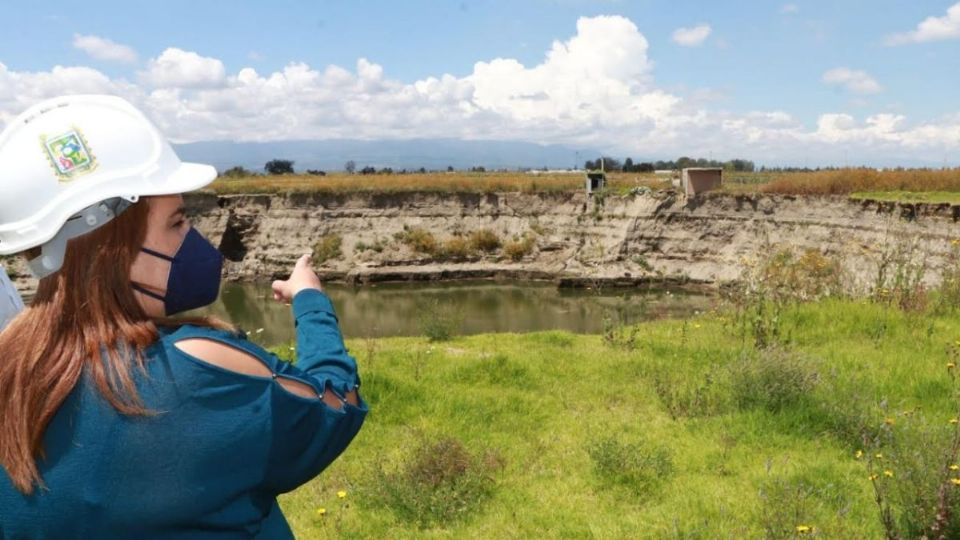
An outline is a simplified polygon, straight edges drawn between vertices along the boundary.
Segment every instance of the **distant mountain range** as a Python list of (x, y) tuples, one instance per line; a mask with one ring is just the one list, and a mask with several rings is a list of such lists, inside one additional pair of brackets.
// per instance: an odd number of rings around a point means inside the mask
[(379, 168), (444, 170), (449, 166), (459, 169), (481, 166), (488, 170), (497, 169), (582, 167), (584, 160), (598, 158), (599, 152), (593, 149), (574, 149), (566, 146), (504, 141), (469, 141), (449, 139), (421, 139), (417, 140), (380, 140), (376, 141), (340, 140), (263, 142), (236, 142), (212, 141), (173, 145), (182, 160), (211, 164), (221, 171), (239, 165), (251, 170), (262, 171), (265, 163), (273, 159), (285, 159), (294, 161), (294, 167), (298, 172), (313, 169), (332, 171), (343, 170), (347, 161), (354, 161), (358, 170), (366, 166)]

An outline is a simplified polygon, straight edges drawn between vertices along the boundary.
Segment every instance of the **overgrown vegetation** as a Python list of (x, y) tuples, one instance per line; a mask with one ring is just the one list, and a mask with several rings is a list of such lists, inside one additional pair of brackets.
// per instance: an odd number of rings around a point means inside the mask
[(501, 242), (500, 238), (495, 232), (488, 229), (481, 229), (471, 232), (469, 238), (469, 245), (472, 250), (489, 253), (494, 252), (501, 247)]
[(429, 341), (435, 342), (448, 341), (458, 335), (462, 324), (463, 314), (453, 306), (441, 303), (437, 300), (425, 300), (419, 304), (418, 314), (418, 321), (421, 332)]
[[(898, 273), (914, 275), (924, 263), (906, 255), (910, 249), (891, 245), (875, 254), (885, 279), (868, 284), (867, 295), (853, 295), (839, 264), (828, 253), (770, 250), (768, 259), (748, 263), (742, 301), (690, 319), (639, 323), (618, 312), (619, 328), (609, 335), (580, 336), (559, 332), (458, 337), (424, 328), (427, 337), (379, 340), (374, 364), (365, 367), (362, 392), (375, 412), (349, 452), (321, 477), (281, 501), (298, 535), (313, 538), (344, 536), (368, 538), (420, 536), (578, 538), (944, 538), (960, 538), (960, 319), (939, 299), (950, 298), (953, 276), (944, 281), (944, 290), (915, 290), (925, 301), (895, 302), (880, 288), (914, 290), (915, 278), (897, 280)], [(356, 509), (339, 511), (337, 518), (317, 518), (312, 509), (348, 485), (363, 499)], [(439, 322), (451, 319), (436, 307), (425, 306)]]
[[(583, 173), (478, 172), (412, 172), (404, 174), (376, 174), (364, 176), (361, 181), (355, 174), (342, 173), (318, 174), (292, 174), (284, 167), (282, 175), (254, 175), (242, 168), (232, 168), (210, 187), (218, 194), (245, 193), (397, 193), (405, 192), (466, 193), (523, 192), (574, 192), (583, 190)], [(879, 170), (867, 168), (846, 168), (829, 170), (792, 172), (763, 170), (755, 172), (727, 170), (724, 177), (725, 191), (775, 193), (802, 195), (849, 195), (884, 200), (960, 203), (960, 169), (913, 169)], [(645, 170), (634, 172), (608, 172), (607, 177), (607, 191), (614, 194), (628, 194), (641, 188), (656, 190), (672, 189), (669, 176), (656, 175)]]
[(395, 239), (406, 245), (415, 252), (432, 256), (438, 253), (440, 249), (440, 244), (431, 232), (419, 227), (409, 227), (405, 226), (403, 231), (395, 234)]
[(536, 245), (536, 236), (529, 232), (522, 237), (513, 239), (505, 243), (503, 247), (503, 252), (505, 256), (516, 262), (520, 261), (532, 253)]
[(312, 255), (313, 261), (317, 264), (322, 264), (328, 261), (339, 259), (342, 255), (342, 237), (337, 234), (328, 234), (320, 237), (314, 245)]
[(878, 170), (870, 168), (852, 168), (800, 173), (788, 173), (779, 175), (759, 189), (763, 192), (806, 195), (847, 195), (859, 192), (960, 192), (960, 169), (906, 169)]
[(387, 508), (402, 522), (425, 528), (438, 525), (449, 526), (479, 510), (495, 489), (495, 475), (504, 466), (498, 453), (490, 451), (480, 454), (472, 453), (456, 438), (442, 438), (436, 441), (423, 442), (409, 456), (405, 456), (399, 465), (389, 469), (382, 462), (375, 470), (373, 484), (362, 493), (361, 502), (368, 508)]
[[(298, 536), (324, 538), (345, 535), (362, 538), (405, 537), (421, 535), (516, 537), (769, 538), (883, 538), (886, 530), (874, 486), (877, 481), (899, 538), (915, 538), (919, 526), (930, 528), (943, 485), (954, 491), (956, 457), (951, 453), (958, 399), (951, 374), (956, 368), (960, 320), (934, 312), (904, 313), (894, 305), (832, 297), (793, 305), (783, 312), (784, 326), (793, 329), (790, 345), (756, 350), (728, 331), (727, 314), (707, 314), (690, 321), (641, 322), (634, 350), (609, 346), (601, 336), (577, 336), (561, 332), (470, 336), (433, 344), (418, 338), (379, 339), (374, 363), (360, 341), (348, 343), (363, 364), (363, 394), (375, 412), (349, 451), (316, 481), (281, 500)], [(465, 461), (476, 464), (474, 480), (444, 482), (453, 488), (425, 489), (420, 479), (434, 477), (410, 471), (463, 471)], [(445, 439), (455, 440), (473, 459), (456, 450), (446, 454), (422, 450)], [(356, 504), (344, 511), (329, 503), (339, 489), (348, 490)], [(485, 449), (495, 449), (502, 468), (482, 466)], [(339, 534), (333, 525), (338, 515), (316, 516), (317, 505), (340, 514)], [(445, 457), (456, 457), (431, 469), (424, 456)], [(887, 329), (878, 337), (869, 329), (882, 320)], [(955, 527), (957, 514), (951, 512), (948, 527)]]
[(627, 442), (617, 437), (607, 436), (588, 445), (588, 453), (593, 464), (594, 472), (604, 487), (622, 487), (627, 489), (632, 495), (642, 499), (653, 495), (660, 485), (668, 481), (673, 469), (673, 462), (667, 449), (642, 442)]

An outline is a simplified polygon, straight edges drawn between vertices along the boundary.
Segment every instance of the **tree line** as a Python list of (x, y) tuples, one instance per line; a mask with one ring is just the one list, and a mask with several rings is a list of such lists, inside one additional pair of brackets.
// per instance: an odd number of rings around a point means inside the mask
[[(718, 167), (728, 171), (745, 172), (755, 172), (754, 162), (743, 159), (735, 159), (727, 161), (721, 161), (699, 158), (682, 157), (669, 161), (664, 160), (641, 162), (636, 162), (628, 156), (623, 161), (607, 156), (593, 160), (587, 160), (584, 164), (585, 170), (598, 170), (602, 168), (606, 171), (648, 173), (657, 170), (674, 170), (692, 167)], [(375, 174), (408, 174), (434, 172), (441, 172), (424, 168), (395, 170), (390, 167), (377, 168), (369, 165), (359, 168), (354, 160), (349, 160), (344, 165), (344, 171), (350, 174), (370, 175)], [(294, 160), (273, 159), (266, 162), (263, 168), (264, 173), (270, 175), (294, 174)], [(220, 174), (225, 177), (241, 177), (257, 175), (257, 172), (238, 165), (224, 171)], [(479, 173), (488, 172), (484, 166), (475, 166), (464, 170), (470, 172)], [(307, 169), (305, 174), (325, 176), (326, 172), (322, 170)], [(448, 166), (445, 172), (455, 172), (454, 166)], [(533, 169), (520, 169), (524, 171)], [(547, 167), (541, 169), (546, 171)]]
[(676, 160), (664, 160), (640, 162), (635, 162), (630, 156), (621, 161), (615, 158), (605, 156), (594, 160), (587, 160), (584, 164), (585, 170), (598, 170), (602, 168), (606, 171), (619, 172), (652, 172), (656, 170), (674, 170), (693, 167), (715, 167), (730, 171), (743, 172), (752, 172), (756, 169), (753, 161), (742, 159), (734, 159), (727, 161), (723, 161), (701, 158), (680, 157)]

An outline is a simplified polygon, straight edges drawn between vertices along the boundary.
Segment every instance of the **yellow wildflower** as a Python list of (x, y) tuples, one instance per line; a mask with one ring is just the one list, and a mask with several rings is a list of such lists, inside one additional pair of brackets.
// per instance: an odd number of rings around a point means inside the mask
[(960, 465), (955, 464), (951, 464), (949, 467), (949, 469), (953, 471), (960, 470)]
[(316, 511), (318, 515), (323, 516), (327, 513), (327, 512), (326, 508), (322, 507), (318, 507)]
[(888, 425), (893, 425), (895, 424), (895, 420), (892, 418), (885, 418), (884, 423)]
[(883, 474), (887, 477), (891, 477), (891, 479), (894, 475), (894, 473), (890, 470), (884, 470)]
[(337, 492), (337, 496), (338, 498), (343, 499), (347, 496), (347, 492), (343, 490), (341, 490)]
[(883, 459), (883, 457), (882, 453), (877, 453), (876, 455), (875, 453), (875, 458), (878, 459)]
[(796, 527), (796, 531), (801, 534), (804, 534), (810, 532), (812, 528), (810, 526), (804, 525), (797, 525)]
[(867, 478), (872, 481), (877, 479), (878, 477), (878, 475), (876, 474), (872, 474)]
[(951, 424), (956, 424), (958, 423), (958, 419), (957, 418), (953, 418), (949, 420), (950, 425)]
[(950, 482), (954, 485), (960, 485), (960, 478), (952, 478)]
[(956, 366), (957, 365), (953, 362), (948, 362), (947, 365), (947, 369), (950, 370), (954, 369)]
[(856, 459), (861, 459), (863, 456), (863, 451), (861, 450), (857, 450), (855, 456)]

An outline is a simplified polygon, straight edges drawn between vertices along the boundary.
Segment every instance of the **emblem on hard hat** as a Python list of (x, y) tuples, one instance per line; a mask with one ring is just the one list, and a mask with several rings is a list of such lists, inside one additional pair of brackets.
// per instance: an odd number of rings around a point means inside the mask
[(79, 128), (74, 129), (55, 137), (42, 136), (41, 141), (46, 152), (48, 159), (56, 174), (61, 181), (69, 181), (80, 175), (91, 172), (96, 168), (97, 162)]

